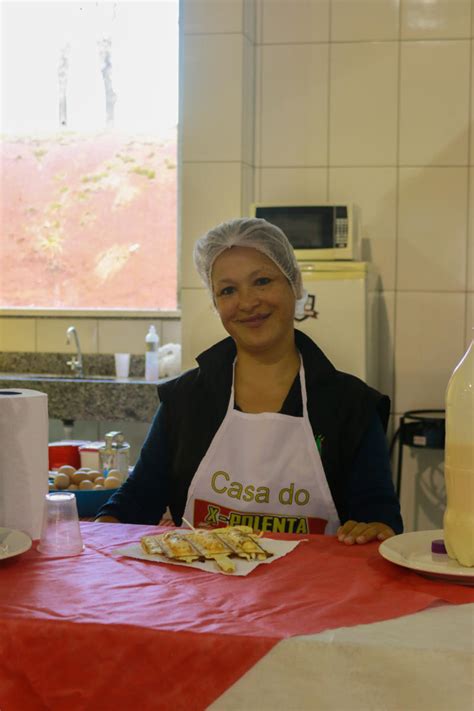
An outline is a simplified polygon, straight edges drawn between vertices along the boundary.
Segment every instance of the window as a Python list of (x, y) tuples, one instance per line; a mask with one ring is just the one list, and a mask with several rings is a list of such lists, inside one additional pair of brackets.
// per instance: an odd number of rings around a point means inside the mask
[(151, 2), (2, 2), (1, 140), (0, 307), (72, 309), (169, 310), (177, 309), (177, 133), (178, 99), (178, 0)]

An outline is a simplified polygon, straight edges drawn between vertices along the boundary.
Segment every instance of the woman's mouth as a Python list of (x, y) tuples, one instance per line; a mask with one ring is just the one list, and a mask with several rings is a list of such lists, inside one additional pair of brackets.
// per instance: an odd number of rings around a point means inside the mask
[(270, 315), (271, 314), (256, 314), (256, 315), (246, 318), (239, 319), (239, 323), (251, 328), (256, 328), (263, 324)]

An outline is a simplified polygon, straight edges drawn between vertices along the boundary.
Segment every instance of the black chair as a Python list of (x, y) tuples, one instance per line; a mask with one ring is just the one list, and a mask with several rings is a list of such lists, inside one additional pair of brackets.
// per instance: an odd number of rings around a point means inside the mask
[(399, 427), (395, 433), (390, 446), (390, 457), (398, 438), (398, 453), (396, 487), (397, 496), (400, 498), (403, 454), (403, 447), (408, 446), (418, 448), (424, 448), (444, 450), (445, 444), (445, 410), (412, 410), (404, 413), (400, 418), (400, 422)]

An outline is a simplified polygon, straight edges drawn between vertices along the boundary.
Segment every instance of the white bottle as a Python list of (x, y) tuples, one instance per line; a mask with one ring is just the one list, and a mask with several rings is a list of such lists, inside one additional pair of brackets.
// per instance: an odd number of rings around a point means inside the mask
[(146, 344), (145, 363), (145, 380), (154, 381), (158, 380), (159, 372), (158, 350), (159, 342), (159, 338), (154, 325), (151, 325), (145, 339)]
[(445, 455), (445, 477), (447, 504), (444, 516), (444, 536), (446, 549), (449, 556), (458, 561), (461, 566), (474, 567), (474, 341), (470, 346), (451, 376), (446, 393), (446, 432)]

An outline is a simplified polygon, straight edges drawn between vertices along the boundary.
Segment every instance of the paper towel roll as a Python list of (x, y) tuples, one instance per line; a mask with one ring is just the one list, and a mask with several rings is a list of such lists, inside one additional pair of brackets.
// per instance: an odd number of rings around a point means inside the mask
[(0, 526), (16, 529), (26, 532), (33, 538), (38, 538), (41, 530), (44, 497), (48, 490), (48, 416), (47, 395), (41, 392), (25, 389), (1, 389), (0, 394)]

